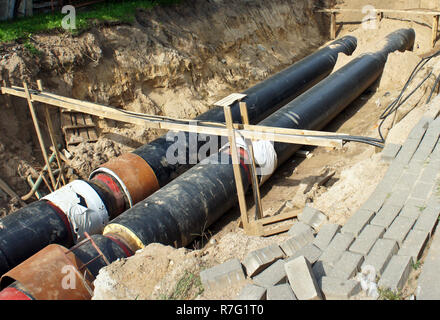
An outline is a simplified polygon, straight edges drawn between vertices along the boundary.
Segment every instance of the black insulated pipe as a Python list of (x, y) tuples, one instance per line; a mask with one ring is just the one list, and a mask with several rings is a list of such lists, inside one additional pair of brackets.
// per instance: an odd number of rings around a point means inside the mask
[[(116, 238), (100, 235), (93, 235), (91, 238), (110, 264), (118, 259), (126, 258), (134, 254), (123, 242), (122, 242)], [(90, 241), (89, 241), (71, 250), (84, 264), (87, 264), (87, 268), (95, 278), (96, 278), (101, 268), (107, 265), (106, 262), (102, 256), (98, 258), (99, 254)]]
[(13, 268), (46, 246), (55, 242), (64, 246), (69, 247), (73, 245), (73, 241), (68, 221), (63, 212), (47, 200), (42, 200), (33, 203), (1, 219), (0, 224), (0, 275), (1, 275)]
[[(117, 234), (131, 244), (134, 250), (155, 242), (182, 247), (188, 244), (228, 210), (237, 202), (237, 197), (232, 164), (212, 164), (226, 151), (209, 157), (152, 195), (110, 222), (104, 230), (104, 234)], [(373, 53), (367, 53), (355, 59), (320, 83), (294, 100), (260, 123), (262, 125), (300, 129), (321, 129), (376, 81), (382, 73), (389, 53), (398, 50), (403, 51), (413, 47), (415, 36), (414, 29), (401, 29), (389, 35), (381, 49)], [(278, 167), (301, 146), (276, 142), (275, 148), (278, 158)], [(241, 165), (244, 189), (248, 188), (250, 184), (249, 178)]]
[[(345, 36), (296, 63), (266, 80), (243, 92), (247, 96), (243, 101), (247, 103), (248, 114), (251, 123), (257, 123), (279, 108), (319, 82), (331, 73), (337, 61), (339, 53), (351, 55), (357, 47), (357, 39), (351, 36)], [(167, 161), (166, 152), (175, 141), (167, 141), (167, 136), (165, 135), (137, 149), (133, 153), (141, 157), (147, 162), (154, 172), (161, 188), (181, 173), (189, 169), (190, 165), (176, 164), (171, 164)], [(194, 119), (194, 120), (216, 122), (225, 122), (223, 108), (215, 107)], [(231, 106), (231, 110), (234, 122), (241, 122), (239, 105), (236, 103)], [(188, 160), (190, 151), (188, 147), (189, 135), (185, 132), (185, 141), (180, 143), (184, 143)], [(197, 148), (198, 151), (205, 142), (200, 142)]]

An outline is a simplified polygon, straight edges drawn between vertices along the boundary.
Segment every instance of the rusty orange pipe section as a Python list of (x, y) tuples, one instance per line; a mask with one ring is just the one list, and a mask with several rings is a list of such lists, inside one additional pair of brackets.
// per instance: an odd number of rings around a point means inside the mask
[(110, 176), (116, 180), (123, 192), (126, 204), (124, 211), (145, 198), (152, 194), (160, 188), (158, 181), (154, 172), (147, 162), (139, 156), (133, 153), (128, 153), (111, 160), (101, 166), (90, 175), (90, 180), (94, 180), (97, 176), (102, 174)]
[(93, 292), (93, 282), (94, 278), (81, 261), (70, 251), (62, 246), (53, 244), (46, 247), (1, 277), (0, 284), (1, 290), (6, 288), (6, 292), (2, 292), (0, 298), (9, 298), (11, 293), (11, 287), (7, 288), (11, 283), (18, 282), (34, 298), (38, 300), (87, 300), (91, 299)]

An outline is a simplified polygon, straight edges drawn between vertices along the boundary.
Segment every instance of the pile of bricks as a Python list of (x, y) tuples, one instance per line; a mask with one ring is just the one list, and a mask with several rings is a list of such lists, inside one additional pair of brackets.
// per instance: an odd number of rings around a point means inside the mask
[[(253, 284), (246, 285), (237, 298), (247, 300), (273, 299), (278, 300), (349, 299), (362, 291), (360, 282), (354, 279), (357, 274), (365, 268), (373, 266), (378, 278), (378, 288), (389, 289), (396, 292), (402, 289), (407, 281), (413, 265), (419, 260), (428, 241), (435, 231), (440, 214), (440, 193), (437, 179), (440, 168), (440, 120), (424, 117), (412, 130), (406, 142), (402, 145), (387, 145), (382, 153), (382, 159), (391, 163), (384, 178), (370, 197), (342, 228), (338, 225), (327, 223), (327, 218), (322, 212), (306, 206), (298, 221), (289, 232), (290, 238), (280, 245), (273, 245), (249, 253), (241, 263), (237, 258), (202, 272), (201, 278), (204, 285), (210, 287), (214, 285), (224, 286), (233, 281), (251, 279)], [(428, 287), (431, 281), (424, 281), (424, 292), (433, 292)], [(437, 264), (428, 269), (435, 271), (440, 262), (437, 257)]]

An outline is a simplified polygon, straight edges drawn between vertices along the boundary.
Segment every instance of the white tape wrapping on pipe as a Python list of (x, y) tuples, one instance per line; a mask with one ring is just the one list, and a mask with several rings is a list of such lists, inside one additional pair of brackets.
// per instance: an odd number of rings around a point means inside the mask
[[(277, 166), (277, 155), (272, 142), (265, 140), (259, 140), (257, 141), (252, 141), (255, 162), (257, 167), (256, 169), (257, 175), (261, 176), (260, 186), (267, 180), (271, 177)], [(248, 146), (243, 138), (237, 135), (236, 140), (237, 146), (242, 148), (246, 150), (249, 155), (249, 150)], [(230, 144), (229, 143), (220, 149), (223, 150), (229, 148)]]
[(59, 189), (43, 198), (50, 201), (62, 210), (66, 215), (72, 227), (72, 231), (76, 236), (75, 243), (85, 239), (84, 232), (91, 234), (98, 234), (102, 232), (105, 225), (108, 223), (109, 219), (108, 213), (102, 200), (96, 192), (87, 182), (80, 180), (76, 180)]

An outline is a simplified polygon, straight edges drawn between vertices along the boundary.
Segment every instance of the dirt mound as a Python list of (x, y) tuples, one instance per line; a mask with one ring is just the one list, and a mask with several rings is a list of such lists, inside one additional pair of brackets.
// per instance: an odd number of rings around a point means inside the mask
[[(212, 103), (232, 92), (240, 92), (305, 56), (323, 43), (326, 20), (312, 12), (318, 1), (311, 0), (296, 2), (281, 0), (269, 1), (203, 1), (185, 1), (179, 6), (156, 7), (151, 10), (138, 10), (134, 25), (104, 26), (92, 29), (79, 36), (71, 36), (67, 34), (33, 35), (30, 41), (39, 53), (31, 52), (22, 44), (0, 45), (0, 76), (21, 87), (23, 79), (31, 83), (40, 77), (49, 91), (71, 97), (101, 103), (139, 112), (185, 118), (192, 118), (209, 109)], [(27, 106), (23, 99), (13, 99), (14, 109), (0, 118), (0, 143), (5, 144), (7, 159), (19, 158), (36, 167), (43, 163)], [(116, 149), (114, 154), (129, 151), (156, 138), (161, 132), (105, 120), (95, 119), (101, 135), (115, 142)], [(75, 157), (75, 173), (72, 177), (86, 177), (92, 169), (114, 155), (93, 144), (84, 144), (71, 150)], [(18, 161), (13, 161), (0, 170), (1, 177), (9, 183), (20, 194), (27, 192), (28, 186), (18, 175)], [(16, 139), (20, 150), (10, 148), (7, 139)], [(60, 126), (58, 110), (54, 109), (53, 117), (56, 126)], [(40, 124), (45, 131), (43, 118)], [(47, 133), (43, 131), (48, 145)], [(57, 135), (62, 138), (60, 130)]]

